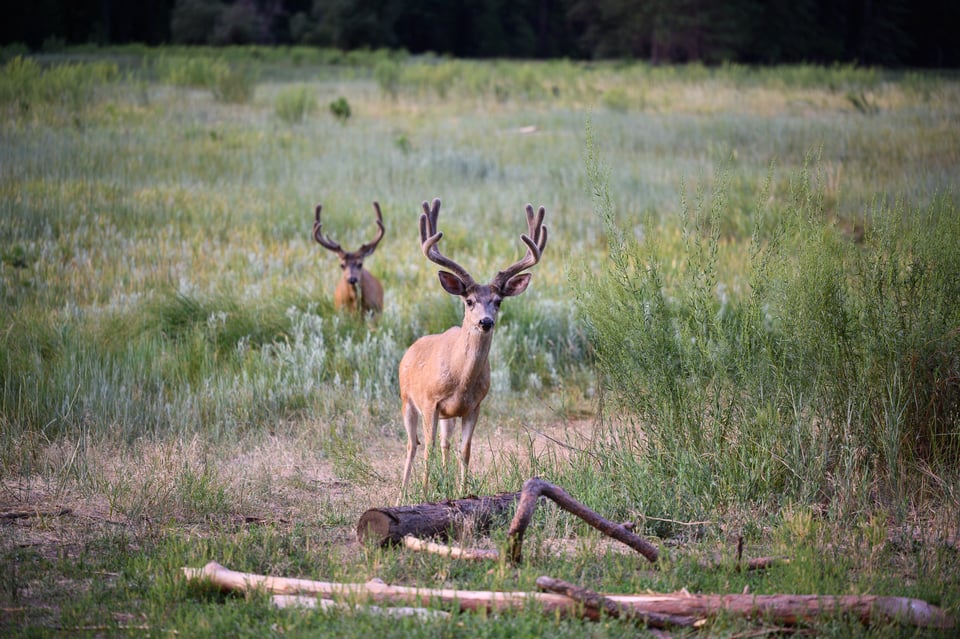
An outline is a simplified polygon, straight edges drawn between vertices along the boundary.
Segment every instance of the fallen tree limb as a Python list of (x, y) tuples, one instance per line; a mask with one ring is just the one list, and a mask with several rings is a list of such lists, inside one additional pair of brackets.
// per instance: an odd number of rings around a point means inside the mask
[[(828, 596), (779, 594), (767, 595), (733, 594), (729, 595), (692, 594), (684, 593), (624, 595), (605, 594), (601, 596), (617, 604), (619, 610), (643, 621), (643, 615), (662, 615), (669, 618), (678, 617), (707, 618), (724, 611), (750, 618), (763, 618), (775, 623), (790, 625), (834, 614), (848, 614), (868, 623), (880, 620), (944, 629), (953, 628), (956, 622), (941, 609), (919, 599), (865, 595)], [(601, 616), (599, 609), (588, 606), (566, 595), (545, 592), (474, 591), (392, 586), (378, 580), (360, 584), (315, 581), (266, 576), (233, 571), (211, 561), (202, 569), (182, 568), (187, 578), (207, 580), (223, 589), (242, 591), (259, 589), (278, 594), (310, 594), (345, 600), (355, 604), (367, 601), (425, 607), (441, 604), (462, 610), (517, 611), (526, 608), (532, 601), (538, 603), (545, 613), (598, 620)]]
[[(504, 611), (521, 610), (527, 606), (531, 600), (539, 602), (546, 612), (575, 616), (582, 606), (562, 595), (543, 593), (495, 591), (477, 591), (391, 586), (379, 580), (372, 580), (365, 583), (340, 583), (268, 576), (232, 571), (215, 562), (210, 562), (201, 569), (183, 567), (183, 572), (187, 579), (206, 580), (224, 590), (244, 592), (258, 589), (277, 594), (319, 596), (356, 603), (366, 601), (378, 604), (390, 603), (423, 607), (440, 604), (457, 607), (461, 610)], [(598, 614), (587, 611), (585, 617), (597, 619)]]
[(450, 531), (463, 530), (466, 525), (473, 525), (476, 531), (486, 531), (495, 519), (502, 516), (516, 505), (516, 510), (508, 531), (508, 557), (514, 564), (522, 561), (522, 542), (540, 496), (548, 497), (564, 510), (580, 518), (596, 529), (636, 550), (651, 562), (656, 562), (659, 553), (655, 546), (631, 531), (632, 525), (611, 522), (577, 501), (562, 489), (539, 478), (532, 478), (525, 482), (520, 492), (504, 493), (490, 497), (476, 497), (415, 505), (369, 509), (362, 514), (357, 525), (357, 536), (360, 543), (389, 544), (403, 544), (416, 549), (473, 559), (496, 559), (498, 555), (453, 549), (443, 546), (416, 545), (406, 540), (410, 537), (421, 539), (446, 538)]
[(0, 519), (19, 519), (33, 517), (58, 517), (67, 515), (72, 513), (72, 509), (68, 508), (58, 508), (57, 510), (51, 511), (32, 510), (14, 511), (8, 511), (0, 513)]
[(329, 610), (333, 609), (351, 611), (362, 610), (366, 612), (385, 616), (398, 617), (416, 616), (423, 618), (449, 618), (451, 614), (443, 611), (421, 608), (401, 606), (387, 607), (370, 606), (360, 607), (343, 602), (303, 595), (273, 595), (272, 602), (278, 608), (301, 608)]
[(539, 478), (532, 478), (524, 482), (516, 512), (508, 530), (508, 557), (515, 563), (520, 563), (521, 559), (523, 536), (532, 518), (538, 500), (541, 495), (549, 498), (564, 510), (575, 515), (596, 529), (636, 550), (651, 562), (657, 562), (658, 550), (654, 545), (633, 533), (621, 524), (611, 522), (575, 500), (561, 488)]
[(426, 552), (443, 556), (454, 559), (475, 560), (498, 560), (500, 555), (496, 549), (481, 549), (461, 548), (423, 540), (417, 538), (411, 535), (407, 535), (403, 539), (404, 546), (413, 550)]
[(446, 538), (451, 531), (461, 532), (467, 527), (473, 527), (476, 532), (485, 532), (496, 518), (506, 519), (520, 495), (519, 491), (484, 497), (475, 497), (416, 505), (369, 509), (362, 514), (357, 525), (357, 538), (362, 543), (371, 543), (379, 546), (404, 543), (404, 537), (411, 536), (421, 539)]
[(602, 612), (610, 617), (632, 619), (640, 621), (648, 626), (656, 628), (667, 628), (673, 626), (691, 627), (697, 624), (698, 620), (694, 617), (663, 614), (647, 611), (640, 611), (617, 602), (615, 599), (562, 580), (541, 575), (536, 581), (537, 586), (546, 591), (565, 595), (589, 608)]

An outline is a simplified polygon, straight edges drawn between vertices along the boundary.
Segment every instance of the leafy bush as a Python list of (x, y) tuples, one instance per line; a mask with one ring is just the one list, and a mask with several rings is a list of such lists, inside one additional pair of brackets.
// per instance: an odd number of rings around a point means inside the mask
[(252, 68), (245, 66), (232, 66), (225, 63), (221, 63), (214, 66), (214, 84), (212, 88), (214, 97), (217, 101), (236, 104), (242, 104), (249, 103), (252, 99), (255, 91), (257, 74)]
[(76, 116), (94, 101), (96, 88), (115, 80), (119, 74), (117, 66), (114, 62), (72, 63), (58, 64), (45, 69), (32, 59), (17, 56), (5, 64), (0, 71), (0, 104), (14, 108), (17, 113), (26, 114), (38, 108), (49, 107), (60, 109)]
[(340, 97), (329, 104), (329, 110), (334, 117), (342, 122), (346, 122), (351, 116), (351, 108), (349, 103), (344, 97)]
[(315, 93), (308, 87), (302, 85), (285, 89), (278, 93), (275, 102), (275, 111), (278, 117), (285, 122), (292, 124), (301, 122), (317, 109), (317, 101)]
[[(955, 470), (960, 464), (960, 336), (960, 212), (955, 201), (943, 197), (926, 212), (877, 204), (862, 246), (826, 221), (822, 197), (806, 168), (797, 175), (775, 226), (755, 235), (749, 246), (729, 249), (750, 252), (750, 289), (738, 299), (718, 277), (717, 260), (724, 247), (719, 235), (728, 186), (721, 175), (709, 200), (701, 193), (692, 206), (684, 200), (679, 230), (684, 253), (678, 260), (669, 227), (638, 240), (617, 226), (603, 168), (592, 151), (590, 171), (611, 251), (607, 272), (578, 289), (578, 304), (590, 329), (604, 382), (616, 405), (637, 420), (639, 440), (633, 446), (664, 479), (690, 481), (700, 499), (713, 501), (734, 498), (749, 501), (772, 493), (828, 501), (839, 510), (878, 496), (874, 486), (879, 479), (880, 495), (902, 500), (926, 468)], [(761, 209), (756, 227), (771, 224)]]
[(155, 62), (157, 76), (163, 82), (180, 87), (210, 88), (214, 85), (217, 65), (223, 63), (215, 58), (207, 55), (170, 55), (162, 54)]

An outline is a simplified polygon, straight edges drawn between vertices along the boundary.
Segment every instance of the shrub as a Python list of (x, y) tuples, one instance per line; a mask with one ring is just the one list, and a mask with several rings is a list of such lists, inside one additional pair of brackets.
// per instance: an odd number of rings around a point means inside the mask
[(96, 88), (115, 80), (119, 74), (116, 64), (111, 62), (79, 63), (58, 64), (44, 70), (34, 60), (18, 56), (7, 63), (0, 71), (0, 104), (12, 106), (22, 115), (41, 107), (53, 107), (62, 109), (76, 117), (94, 101)]
[(393, 99), (397, 98), (399, 91), (402, 68), (400, 64), (394, 60), (388, 59), (383, 59), (376, 63), (373, 71), (374, 77), (382, 91)]
[(344, 97), (340, 97), (329, 104), (329, 110), (334, 117), (342, 122), (346, 122), (351, 116), (351, 108), (348, 101)]
[(277, 96), (275, 103), (275, 111), (278, 117), (285, 122), (292, 124), (301, 122), (317, 109), (317, 101), (315, 93), (308, 86), (298, 86), (282, 90)]
[(591, 151), (590, 172), (610, 249), (608, 268), (600, 277), (583, 277), (576, 301), (589, 327), (604, 382), (615, 405), (637, 420), (639, 440), (632, 445), (665, 480), (690, 483), (701, 500), (758, 499), (773, 493), (804, 499), (829, 499), (841, 511), (857, 501), (886, 496), (900, 503), (931, 469), (954, 472), (960, 464), (960, 287), (960, 213), (955, 201), (944, 197), (926, 211), (907, 211), (901, 206), (875, 205), (864, 243), (859, 245), (830, 225), (824, 214), (823, 193), (813, 187), (809, 167), (793, 177), (792, 192), (774, 226), (758, 210), (757, 231), (748, 245), (727, 249), (750, 252), (750, 289), (738, 299), (719, 281), (716, 264), (723, 247), (717, 230), (727, 209), (725, 177), (714, 185), (712, 199), (699, 195), (692, 206), (683, 200), (681, 222), (682, 256), (669, 244), (673, 229), (662, 227), (638, 240), (617, 227), (603, 169)]
[(209, 56), (186, 56), (161, 54), (155, 64), (157, 76), (163, 82), (180, 87), (190, 87), (209, 88), (214, 85), (218, 60)]
[(252, 100), (256, 86), (256, 73), (252, 68), (245, 66), (231, 66), (223, 61), (214, 66), (214, 84), (212, 88), (214, 98), (220, 102), (239, 104), (247, 103)]

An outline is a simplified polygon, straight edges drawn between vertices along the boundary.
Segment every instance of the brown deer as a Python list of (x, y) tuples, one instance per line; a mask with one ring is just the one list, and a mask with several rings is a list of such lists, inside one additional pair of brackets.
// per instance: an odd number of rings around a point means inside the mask
[[(439, 423), (442, 461), (446, 465), (452, 431), (457, 417), (461, 420), (460, 466), (459, 489), (464, 490), (471, 453), (471, 440), (478, 417), (480, 405), (488, 392), (490, 384), (489, 354), (493, 337), (493, 331), (502, 299), (522, 294), (530, 282), (531, 274), (522, 272), (538, 263), (547, 241), (547, 228), (543, 224), (545, 209), (541, 206), (536, 214), (530, 203), (525, 207), (529, 232), (520, 236), (527, 249), (524, 257), (496, 275), (488, 285), (478, 284), (462, 266), (441, 254), (437, 245), (443, 234), (436, 229), (441, 200), (435, 198), (432, 208), (425, 201), (419, 222), (422, 251), (429, 260), (448, 270), (439, 271), (440, 285), (450, 294), (460, 296), (464, 303), (463, 325), (450, 328), (443, 333), (423, 336), (414, 342), (405, 353), (399, 365), (399, 380), (403, 419), (408, 438), (407, 451), (398, 505), (403, 501), (418, 445), (418, 419), (422, 416), (424, 424), (425, 458), (428, 462)], [(425, 468), (423, 481), (426, 486), (429, 470)]]
[(315, 222), (313, 228), (314, 239), (323, 247), (339, 255), (342, 276), (334, 292), (334, 307), (338, 310), (343, 309), (354, 312), (365, 313), (369, 311), (381, 313), (383, 305), (383, 290), (379, 281), (363, 267), (363, 260), (373, 254), (384, 233), (384, 227), (380, 205), (375, 201), (373, 205), (376, 212), (377, 235), (372, 241), (362, 245), (357, 251), (351, 252), (344, 251), (341, 246), (322, 233), (321, 214), (322, 204), (317, 204), (315, 211)]

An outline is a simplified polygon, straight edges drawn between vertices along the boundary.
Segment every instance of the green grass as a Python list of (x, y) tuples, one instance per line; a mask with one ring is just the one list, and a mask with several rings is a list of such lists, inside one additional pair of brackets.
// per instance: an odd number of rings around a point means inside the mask
[[(273, 609), (263, 595), (224, 595), (178, 579), (180, 568), (215, 560), (233, 569), (316, 579), (484, 589), (531, 589), (541, 573), (609, 592), (672, 591), (899, 595), (960, 611), (958, 385), (958, 193), (960, 84), (948, 76), (845, 67), (651, 67), (641, 64), (475, 62), (381, 52), (342, 53), (306, 48), (122, 48), (6, 58), (0, 81), (0, 512), (29, 512), (0, 526), (0, 626), (5, 636), (165, 634), (224, 636), (620, 636), (645, 632), (626, 622), (586, 623), (528, 612), (427, 622)], [(527, 293), (504, 304), (491, 358), (492, 384), (475, 436), (470, 492), (513, 491), (534, 474), (549, 479), (608, 518), (633, 522), (662, 548), (659, 570), (604, 543), (596, 533), (546, 503), (538, 509), (520, 567), (462, 564), (411, 552), (358, 546), (352, 529), (362, 511), (394, 501), (405, 447), (395, 371), (405, 348), (418, 336), (460, 323), (461, 303), (443, 292), (416, 239), (420, 202), (439, 196), (444, 250), (482, 281), (522, 255), (523, 205), (546, 206), (550, 240)], [(372, 200), (382, 204), (387, 234), (366, 265), (385, 285), (385, 312), (371, 324), (332, 311), (337, 265), (311, 238), (314, 206), (323, 203), (325, 229), (347, 247), (369, 240)], [(803, 629), (819, 636), (915, 636), (912, 628), (830, 618)], [(737, 572), (731, 559), (739, 535), (749, 556), (786, 555), (792, 560), (759, 573)], [(766, 622), (723, 617), (708, 623), (709, 637), (778, 631)], [(451, 498), (457, 471), (432, 468), (430, 486), (413, 486), (413, 499)], [(341, 101), (350, 107), (349, 121), (321, 107)], [(503, 544), (502, 530), (467, 543)]]

